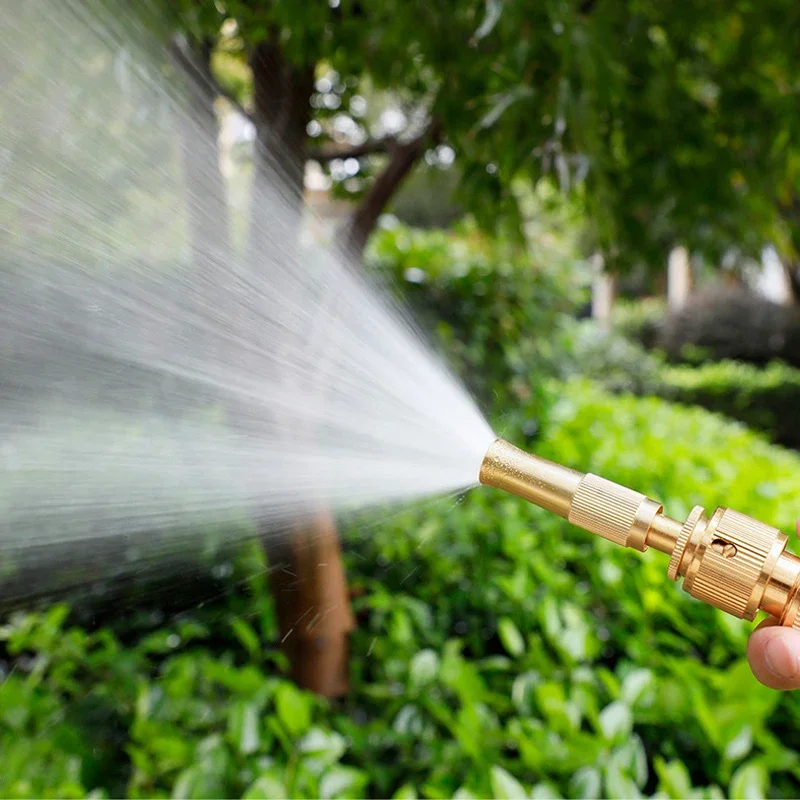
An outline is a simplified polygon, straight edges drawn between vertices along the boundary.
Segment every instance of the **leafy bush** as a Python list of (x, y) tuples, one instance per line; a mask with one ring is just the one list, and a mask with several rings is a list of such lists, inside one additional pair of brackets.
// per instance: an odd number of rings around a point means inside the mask
[(614, 330), (623, 337), (639, 343), (649, 349), (654, 347), (658, 339), (659, 331), (666, 315), (666, 306), (662, 298), (645, 298), (634, 302), (626, 301), (619, 301), (614, 305), (611, 322)]
[(610, 392), (657, 396), (689, 405), (697, 405), (740, 421), (767, 434), (773, 442), (800, 450), (800, 370), (777, 361), (761, 367), (743, 362), (727, 360), (702, 364), (698, 366), (665, 364), (658, 351), (647, 351), (638, 343), (620, 335), (615, 328), (608, 332), (601, 329), (593, 322), (583, 321), (573, 327), (569, 357), (564, 359), (561, 374), (567, 377), (580, 376), (590, 379)]
[(674, 360), (695, 362), (731, 359), (763, 364), (777, 358), (800, 367), (800, 309), (776, 304), (738, 287), (715, 285), (695, 295), (686, 307), (666, 317), (660, 328), (657, 343)]
[(409, 301), (426, 328), (435, 331), (438, 345), (454, 368), (485, 406), (496, 404), (508, 407), (525, 400), (542, 385), (542, 377), (551, 374), (564, 349), (562, 322), (564, 312), (573, 308), (577, 300), (578, 288), (571, 283), (568, 255), (560, 254), (561, 263), (550, 262), (546, 268), (518, 246), (482, 236), (466, 225), (459, 232), (419, 231), (396, 224), (377, 233), (371, 241), (367, 265)]
[[(462, 499), (406, 509), (378, 525), (352, 524), (349, 570), (360, 624), (353, 637), (352, 692), (345, 700), (328, 703), (299, 691), (281, 677), (284, 666), (276, 649), (274, 611), (257, 548), (241, 557), (247, 590), (149, 628), (127, 625), (124, 641), (109, 628), (91, 632), (69, 625), (63, 609), (15, 618), (2, 632), (8, 662), (0, 683), (0, 796), (95, 796), (270, 797), (634, 797), (657, 792), (669, 797), (796, 796), (800, 790), (800, 755), (793, 745), (800, 720), (800, 697), (768, 691), (755, 682), (742, 658), (748, 626), (690, 598), (666, 578), (666, 557), (621, 550), (517, 499), (481, 488)], [(787, 528), (800, 508), (800, 458), (717, 416), (653, 399), (609, 396), (582, 381), (554, 389), (559, 397), (536, 447), (540, 454), (617, 479), (664, 501), (667, 511), (680, 517), (696, 502), (728, 504)], [(521, 420), (503, 418), (500, 432), (525, 446)]]
[(778, 443), (800, 449), (800, 370), (776, 361), (763, 368), (735, 361), (723, 361), (694, 368), (681, 366), (665, 368), (661, 373), (659, 393), (683, 403), (695, 404), (740, 420), (751, 427), (767, 432)]
[(457, 202), (456, 193), (461, 177), (459, 171), (452, 167), (447, 169), (437, 166), (430, 166), (421, 163), (411, 173), (392, 199), (391, 204), (392, 213), (409, 226), (424, 228), (448, 228), (464, 215), (464, 208)]
[(662, 382), (662, 359), (646, 350), (639, 344), (620, 334), (614, 329), (607, 331), (594, 322), (588, 320), (572, 325), (569, 351), (561, 363), (560, 374), (565, 377), (583, 376), (597, 382), (610, 392), (627, 392), (637, 394), (657, 394)]
[[(800, 448), (800, 370), (776, 360), (763, 367), (745, 362), (730, 360), (702, 363), (696, 366), (665, 364), (659, 350), (648, 350), (640, 343), (639, 320), (649, 318), (656, 306), (650, 303), (650, 309), (638, 314), (625, 307), (610, 331), (602, 331), (594, 322), (584, 321), (574, 327), (570, 357), (565, 359), (562, 374), (569, 376), (580, 375), (591, 379), (609, 391), (658, 396), (685, 404), (697, 405), (740, 421), (767, 434), (772, 441), (788, 447)], [(700, 361), (710, 354), (706, 349), (683, 349), (683, 355)]]

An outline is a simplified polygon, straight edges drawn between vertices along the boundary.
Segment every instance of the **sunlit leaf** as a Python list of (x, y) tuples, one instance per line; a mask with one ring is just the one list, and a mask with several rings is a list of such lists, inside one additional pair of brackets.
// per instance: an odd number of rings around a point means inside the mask
[(473, 42), (477, 42), (490, 34), (499, 20), (502, 13), (503, 5), (502, 0), (486, 0), (486, 9), (484, 17), (480, 25), (473, 35)]
[(527, 793), (523, 786), (508, 771), (501, 767), (494, 765), (490, 771), (490, 776), (493, 796), (499, 800), (522, 800), (527, 797)]
[(283, 683), (277, 688), (275, 696), (276, 710), (281, 722), (291, 735), (297, 736), (303, 734), (311, 724), (311, 702), (308, 696), (292, 685), (287, 683)]
[(761, 800), (765, 797), (769, 779), (769, 775), (765, 767), (757, 761), (749, 761), (740, 767), (734, 774), (730, 782), (730, 797), (734, 800)]
[(502, 643), (505, 648), (510, 655), (517, 657), (521, 656), (525, 650), (525, 642), (523, 637), (516, 625), (510, 618), (505, 617), (499, 620), (498, 625), (498, 633)]
[(439, 658), (435, 651), (427, 649), (421, 651), (415, 655), (411, 662), (409, 672), (410, 685), (417, 688), (425, 685), (431, 682), (435, 679), (439, 669)]
[(616, 701), (607, 706), (601, 711), (599, 719), (600, 727), (605, 737), (609, 739), (615, 739), (628, 735), (632, 729), (633, 721), (633, 716), (629, 706), (625, 702)]

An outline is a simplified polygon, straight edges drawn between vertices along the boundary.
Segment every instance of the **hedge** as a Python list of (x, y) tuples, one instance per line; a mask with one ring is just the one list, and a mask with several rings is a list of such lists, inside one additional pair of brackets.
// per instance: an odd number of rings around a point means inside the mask
[(712, 285), (697, 293), (682, 310), (667, 315), (659, 326), (656, 346), (664, 350), (673, 361), (688, 361), (693, 363), (731, 359), (763, 365), (778, 358), (800, 368), (800, 309), (771, 302), (743, 288), (723, 285)]
[(754, 428), (765, 431), (775, 442), (800, 450), (800, 370), (779, 362), (774, 362), (763, 368), (737, 361), (722, 361), (697, 367), (673, 366), (663, 368), (660, 374), (660, 394), (683, 403), (699, 405), (741, 421)]
[[(579, 798), (799, 796), (800, 792), (800, 695), (770, 691), (756, 682), (743, 659), (749, 626), (692, 599), (666, 577), (667, 557), (624, 550), (521, 501), (493, 490), (475, 489), (457, 504), (450, 497), (349, 526), (349, 572), (359, 623), (352, 640), (352, 693), (332, 704), (295, 689), (285, 678), (266, 573), (256, 550), (242, 552), (228, 597), (164, 618), (143, 613), (124, 628), (78, 628), (61, 607), (10, 619), (0, 634), (5, 653), (0, 655), (0, 796), (265, 797), (480, 797)], [(800, 508), (800, 456), (768, 444), (762, 437), (706, 411), (675, 406), (659, 399), (607, 395), (584, 381), (553, 387), (559, 397), (537, 441), (527, 439), (515, 420), (497, 418), (499, 432), (546, 456), (624, 483), (663, 501), (668, 512), (681, 517), (696, 503), (730, 505), (788, 530)]]

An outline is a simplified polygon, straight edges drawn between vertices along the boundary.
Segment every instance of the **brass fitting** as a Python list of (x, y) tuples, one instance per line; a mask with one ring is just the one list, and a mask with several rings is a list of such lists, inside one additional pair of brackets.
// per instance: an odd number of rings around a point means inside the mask
[(635, 491), (592, 474), (584, 474), (522, 451), (501, 439), (497, 439), (488, 450), (481, 467), (479, 479), (482, 484), (502, 489), (525, 499), (617, 544), (644, 551), (651, 547), (669, 555), (668, 576), (676, 581), (683, 577), (683, 588), (693, 596), (737, 617), (752, 620), (760, 609), (778, 618), (780, 624), (800, 629), (800, 559), (785, 550), (788, 539), (781, 531), (730, 509), (718, 508), (708, 519), (700, 506), (694, 507), (684, 524), (665, 515), (659, 503)]

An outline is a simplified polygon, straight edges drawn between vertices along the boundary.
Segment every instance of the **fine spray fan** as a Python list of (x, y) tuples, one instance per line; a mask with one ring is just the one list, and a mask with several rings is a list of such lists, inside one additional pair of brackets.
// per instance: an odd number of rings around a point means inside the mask
[(693, 596), (737, 617), (752, 620), (760, 609), (776, 617), (782, 625), (800, 629), (800, 558), (786, 551), (787, 536), (777, 529), (731, 509), (719, 508), (708, 518), (703, 507), (696, 506), (683, 524), (664, 514), (659, 503), (635, 491), (592, 474), (584, 474), (522, 451), (500, 438), (490, 446), (482, 463), (479, 479), (482, 484), (508, 491), (564, 518), (575, 525), (620, 545), (644, 551), (651, 547), (670, 556), (668, 576), (676, 581), (683, 577), (683, 588)]

